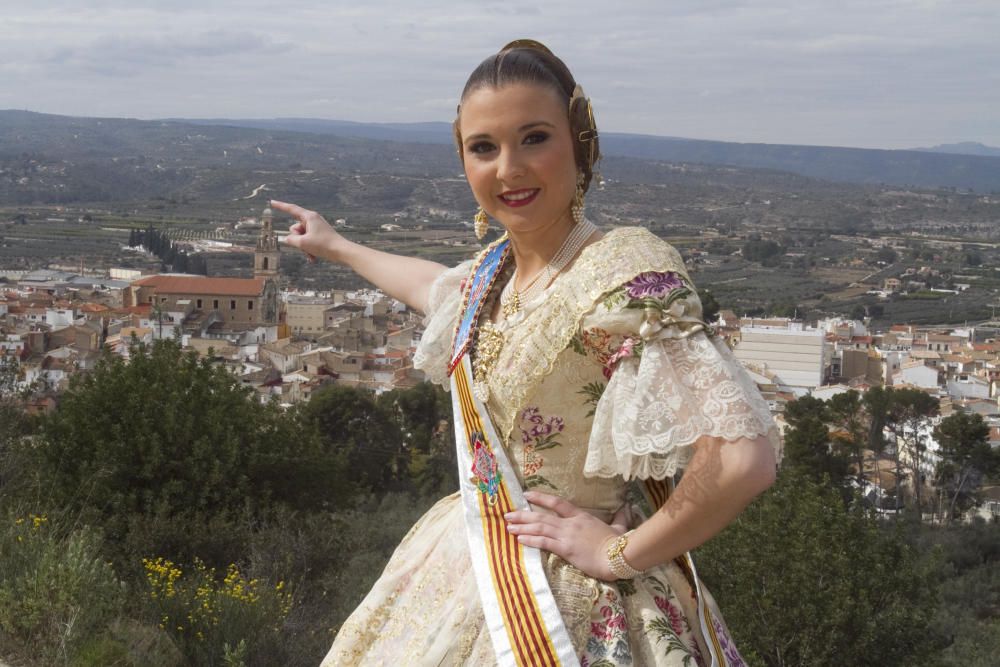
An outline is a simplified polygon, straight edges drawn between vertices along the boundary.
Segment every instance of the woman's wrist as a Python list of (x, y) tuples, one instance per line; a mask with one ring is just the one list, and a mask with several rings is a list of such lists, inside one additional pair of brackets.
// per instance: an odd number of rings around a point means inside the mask
[(630, 530), (622, 535), (614, 537), (605, 543), (605, 552), (609, 570), (616, 579), (630, 579), (640, 575), (642, 571), (633, 567), (625, 557), (624, 552), (628, 545), (629, 539), (635, 530)]
[(356, 271), (359, 268), (355, 265), (358, 260), (359, 251), (366, 250), (365, 246), (349, 240), (338, 234), (333, 236), (325, 243), (321, 256), (328, 261), (335, 263), (344, 265)]

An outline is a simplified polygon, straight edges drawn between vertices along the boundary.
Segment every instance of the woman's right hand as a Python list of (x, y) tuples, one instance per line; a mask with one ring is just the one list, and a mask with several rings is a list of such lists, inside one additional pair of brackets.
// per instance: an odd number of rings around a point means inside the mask
[(285, 213), (293, 217), (296, 221), (290, 226), (288, 236), (283, 239), (285, 243), (304, 252), (308, 256), (310, 261), (315, 261), (316, 257), (322, 257), (333, 261), (337, 261), (339, 246), (348, 243), (346, 239), (340, 234), (318, 213), (293, 204), (271, 199), (270, 208)]
[(423, 259), (392, 254), (352, 242), (342, 236), (318, 213), (293, 204), (272, 200), (270, 204), (272, 208), (292, 216), (295, 220), (284, 239), (285, 243), (304, 252), (313, 262), (318, 256), (348, 267), (388, 295), (421, 312), (426, 312), (431, 285), (446, 268), (440, 264)]

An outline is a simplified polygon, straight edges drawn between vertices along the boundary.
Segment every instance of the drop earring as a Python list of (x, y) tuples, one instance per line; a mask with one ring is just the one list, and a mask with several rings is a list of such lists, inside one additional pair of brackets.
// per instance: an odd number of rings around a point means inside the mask
[(584, 218), (585, 209), (584, 200), (584, 184), (585, 180), (582, 172), (578, 174), (576, 191), (571, 206), (571, 216), (576, 224), (581, 224)]
[(474, 231), (478, 240), (482, 240), (488, 232), (489, 226), (489, 222), (486, 214), (483, 208), (480, 206), (474, 217)]

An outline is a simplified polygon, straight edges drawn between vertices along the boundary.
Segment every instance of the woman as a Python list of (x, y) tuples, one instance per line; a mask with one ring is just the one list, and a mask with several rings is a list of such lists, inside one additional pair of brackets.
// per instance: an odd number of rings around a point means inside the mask
[[(378, 582), (340, 631), (323, 665), (681, 665), (742, 663), (709, 594), (701, 587), (687, 552), (718, 532), (773, 481), (777, 432), (756, 387), (702, 317), (701, 305), (677, 251), (642, 228), (619, 228), (602, 235), (583, 215), (583, 202), (600, 149), (589, 103), (563, 63), (539, 43), (523, 40), (510, 44), (476, 68), (463, 91), (455, 131), (459, 154), (479, 209), (477, 234), (489, 216), (505, 228), (504, 236), (470, 261), (449, 270), (436, 263), (379, 252), (345, 240), (316, 213), (278, 201), (271, 206), (296, 218), (286, 242), (310, 255), (346, 264), (385, 292), (426, 314), (426, 329), (414, 362), (434, 381), (450, 385), (455, 402), (461, 491), (438, 502), (404, 538)], [(683, 467), (686, 471), (676, 489), (666, 482)]]

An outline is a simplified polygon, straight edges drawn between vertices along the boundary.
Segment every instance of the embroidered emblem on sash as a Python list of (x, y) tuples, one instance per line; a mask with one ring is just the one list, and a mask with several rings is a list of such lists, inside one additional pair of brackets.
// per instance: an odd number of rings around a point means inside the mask
[(472, 468), (479, 491), (487, 495), (488, 504), (493, 505), (497, 502), (497, 496), (499, 489), (499, 484), (502, 478), (496, 458), (494, 454), (487, 444), (481, 432), (474, 432), (472, 436), (473, 448), (472, 459), (473, 457)]

